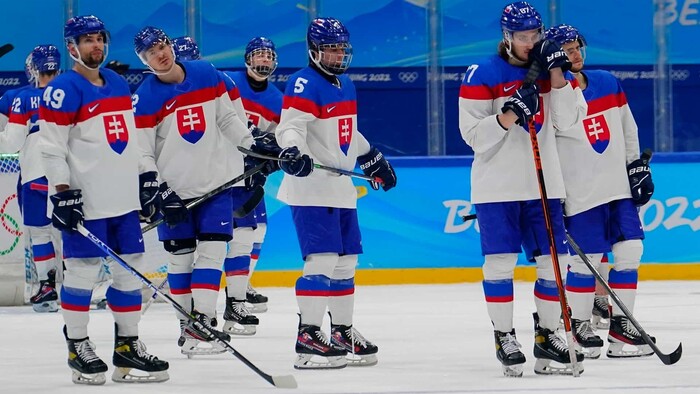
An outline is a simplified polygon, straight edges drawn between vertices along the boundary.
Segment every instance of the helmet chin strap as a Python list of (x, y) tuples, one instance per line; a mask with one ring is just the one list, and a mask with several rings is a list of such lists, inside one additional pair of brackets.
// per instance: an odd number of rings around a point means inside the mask
[(87, 66), (84, 62), (80, 56), (79, 49), (78, 51), (77, 46), (74, 42), (73, 44), (75, 49), (79, 56), (74, 56), (72, 52), (69, 50), (69, 57), (77, 63), (83, 67), (89, 70), (94, 71), (99, 70), (99, 69), (106, 60), (108, 55), (108, 44), (104, 44), (104, 54), (102, 62), (96, 67), (94, 68)]
[(318, 60), (313, 54), (313, 51), (309, 49), (308, 52), (311, 59), (314, 64), (322, 71), (326, 74), (330, 76), (335, 76), (337, 75), (329, 71), (320, 63), (320, 58), (323, 56), (319, 53), (321, 51), (317, 52), (318, 56)]

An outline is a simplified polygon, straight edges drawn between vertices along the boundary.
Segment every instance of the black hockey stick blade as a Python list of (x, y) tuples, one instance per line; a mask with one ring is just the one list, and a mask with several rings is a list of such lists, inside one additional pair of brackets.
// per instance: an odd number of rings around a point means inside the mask
[(1, 46), (0, 47), (0, 57), (4, 56), (5, 55), (14, 49), (14, 47), (12, 44), (8, 43)]
[(208, 327), (203, 325), (193, 314), (187, 311), (176, 301), (171, 296), (159, 289), (146, 277), (130, 265), (118, 254), (107, 245), (88, 230), (82, 224), (78, 224), (77, 231), (84, 236), (126, 270), (137, 278), (145, 285), (154, 291), (159, 295), (178, 312), (188, 319), (190, 327), (203, 334), (205, 338), (210, 338), (215, 342), (226, 348), (227, 351), (272, 385), (279, 388), (297, 388), (297, 383), (293, 375), (272, 376), (264, 372), (235, 349), (229, 342), (219, 339)]
[(632, 313), (621, 300), (614, 290), (613, 291), (605, 279), (600, 274), (592, 264), (586, 255), (571, 236), (567, 232), (566, 238), (571, 247), (593, 274), (596, 279), (605, 289), (616, 304), (640, 334), (645, 342), (665, 365), (671, 365), (676, 363), (682, 357), (682, 343), (670, 354), (663, 354), (656, 344), (641, 326)]
[(465, 215), (461, 217), (463, 221), (464, 222), (465, 222), (476, 219), (477, 217), (477, 215), (475, 214), (468, 214), (470, 215)]
[(233, 217), (237, 219), (243, 218), (247, 216), (254, 211), (264, 197), (265, 192), (263, 186), (257, 186), (252, 192), (250, 198), (240, 206), (233, 211)]

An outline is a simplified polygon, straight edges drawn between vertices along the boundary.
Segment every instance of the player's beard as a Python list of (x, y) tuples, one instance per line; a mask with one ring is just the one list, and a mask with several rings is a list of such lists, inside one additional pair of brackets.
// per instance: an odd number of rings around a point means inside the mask
[(92, 68), (96, 68), (100, 66), (103, 62), (104, 60), (104, 52), (99, 52), (99, 54), (95, 53), (91, 53), (83, 60), (86, 66)]

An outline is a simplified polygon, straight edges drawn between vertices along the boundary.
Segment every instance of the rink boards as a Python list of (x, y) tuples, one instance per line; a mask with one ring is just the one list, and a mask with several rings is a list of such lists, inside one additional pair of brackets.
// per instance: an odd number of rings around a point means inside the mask
[[(360, 256), (357, 282), (364, 284), (421, 283), (455, 283), (481, 280), (481, 260), (478, 221), (463, 222), (461, 216), (474, 212), (470, 202), (470, 177), (471, 156), (434, 158), (395, 158), (391, 160), (398, 177), (398, 186), (389, 192), (371, 190), (366, 182), (355, 180), (358, 192), (358, 209), (363, 241), (364, 254)], [(700, 279), (700, 186), (691, 181), (693, 174), (700, 174), (700, 154), (658, 154), (654, 156), (652, 168), (656, 191), (651, 201), (639, 211), (646, 233), (645, 248), (640, 276), (641, 280)], [(294, 283), (303, 265), (289, 208), (275, 198), (282, 174), (276, 172), (267, 183), (268, 232), (253, 280), (257, 286), (286, 286)], [(20, 262), (24, 260), (24, 242), (18, 227), (21, 222), (15, 196), (17, 173), (0, 173), (0, 263), (9, 261)], [(153, 266), (147, 277), (163, 278), (167, 256), (151, 231), (146, 238), (147, 254)], [(534, 279), (534, 267), (521, 257), (518, 263), (517, 276), (522, 279)]]

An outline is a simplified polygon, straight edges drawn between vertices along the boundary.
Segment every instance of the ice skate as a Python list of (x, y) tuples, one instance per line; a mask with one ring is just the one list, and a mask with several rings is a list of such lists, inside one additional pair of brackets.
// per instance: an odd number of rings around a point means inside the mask
[[(549, 374), (572, 375), (573, 371), (569, 355), (567, 343), (554, 331), (539, 326), (539, 318), (535, 312), (535, 341), (533, 354), (537, 360), (535, 365), (534, 372), (538, 374)], [(578, 363), (579, 373), (583, 373), (583, 367), (582, 362), (584, 358), (583, 354), (576, 352), (576, 358)]]
[(136, 337), (121, 337), (117, 336), (115, 339), (115, 347), (113, 355), (113, 365), (116, 367), (111, 378), (114, 382), (125, 383), (144, 383), (163, 382), (169, 380), (169, 375), (167, 371), (169, 367), (168, 362), (160, 359), (146, 352), (146, 346)]
[(363, 337), (352, 325), (348, 326), (342, 325), (331, 325), (331, 344), (344, 349), (347, 351), (346, 359), (349, 366), (371, 366), (377, 364), (378, 360), (377, 357), (378, 347)]
[(55, 276), (56, 271), (52, 269), (48, 273), (48, 279), (40, 281), (40, 287), (37, 294), (36, 294), (29, 299), (35, 312), (43, 313), (58, 312), (58, 295), (56, 291)]
[(246, 301), (250, 306), (249, 310), (253, 313), (263, 313), (268, 310), (267, 303), (269, 298), (259, 293), (249, 284), (246, 293)]
[(526, 360), (524, 354), (520, 351), (521, 345), (516, 338), (515, 330), (513, 329), (509, 332), (503, 332), (494, 330), (494, 333), (497, 359), (502, 363), (502, 369), (504, 376), (513, 377), (522, 377), (523, 373), (523, 367)]
[[(212, 355), (222, 353), (226, 351), (226, 347), (222, 344), (218, 343), (215, 338), (221, 341), (229, 342), (231, 337), (227, 334), (217, 330), (212, 327), (208, 316), (201, 314), (197, 312), (193, 312), (197, 319), (196, 325), (188, 320), (180, 320), (181, 334), (178, 340), (178, 344), (181, 348), (181, 353), (187, 355), (189, 359), (196, 355)], [(203, 326), (208, 329), (212, 335), (209, 335), (200, 328)]]
[[(607, 352), (607, 357), (612, 358), (625, 358), (651, 356), (654, 352), (644, 340), (639, 332), (626, 316), (613, 316), (610, 321), (610, 327), (608, 335), (608, 340), (609, 344)], [(656, 343), (655, 338), (650, 336), (651, 340)], [(627, 344), (627, 350), (624, 348)]]
[(236, 335), (250, 336), (256, 334), (256, 327), (259, 323), (259, 319), (250, 313), (243, 300), (236, 300), (231, 297), (226, 297), (226, 308), (224, 314), (224, 323), (223, 330), (229, 334)]
[(337, 346), (331, 343), (324, 332), (317, 326), (306, 325), (300, 324), (295, 348), (297, 355), (294, 365), (295, 369), (337, 369), (347, 367), (347, 362), (346, 358), (347, 352), (344, 348)]
[(72, 371), (72, 381), (77, 384), (100, 385), (106, 383), (105, 373), (108, 369), (107, 365), (95, 354), (94, 345), (87, 337), (80, 339), (69, 339), (67, 336), (67, 330), (64, 325), (63, 331), (66, 338), (68, 349), (68, 365)]
[(572, 330), (574, 334), (575, 344), (575, 348), (577, 352), (581, 352), (585, 358), (596, 359), (600, 357), (603, 344), (603, 340), (592, 331), (592, 327), (590, 321), (584, 320), (571, 319)]
[(592, 313), (592, 325), (594, 329), (609, 329), (610, 323), (610, 311), (611, 307), (608, 301), (608, 297), (596, 295), (594, 301)]

